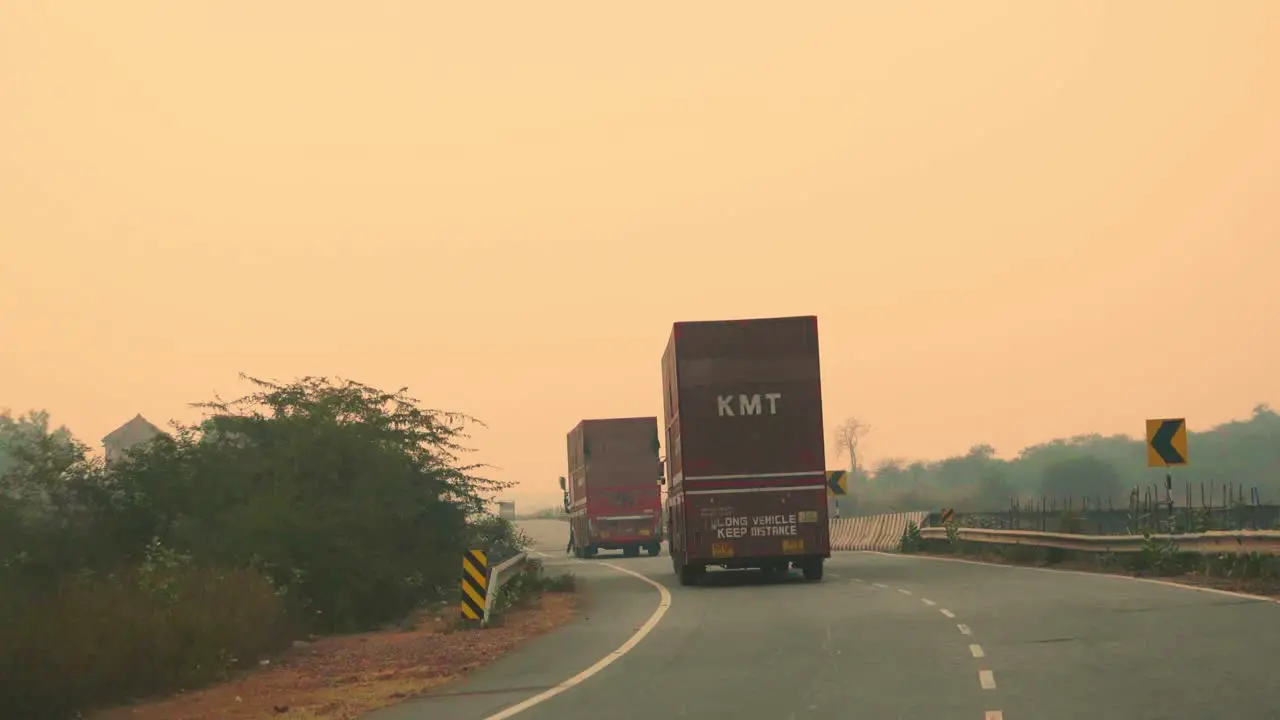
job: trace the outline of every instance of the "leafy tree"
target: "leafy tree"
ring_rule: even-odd
[[[0,493],[14,499],[21,499],[31,507],[47,503],[60,474],[84,458],[85,448],[75,441],[65,427],[50,429],[49,414],[45,411],[32,411],[15,419],[8,410],[0,413]]]
[[[0,585],[22,579],[52,581],[61,567],[82,565],[90,554],[101,549],[89,530],[96,500],[92,496],[100,465],[87,459],[87,448],[75,440],[64,427],[50,429],[48,412],[34,411],[15,419],[8,413],[0,414],[0,452],[4,469],[0,473]]]
[[[257,391],[234,401],[201,404],[212,416],[197,427],[179,427],[172,438],[158,437],[113,470],[113,482],[126,499],[121,516],[130,519],[122,532],[138,541],[150,535],[197,558],[223,565],[255,564],[305,606],[314,626],[327,631],[365,629],[394,618],[455,582],[459,556],[478,536],[469,523],[483,517],[490,495],[509,485],[477,476],[480,465],[459,463],[467,423],[477,422],[462,414],[423,409],[404,390],[388,393],[354,382],[308,377],[286,385],[247,377]],[[512,542],[511,532],[503,529],[499,541]]]
[[[980,471],[976,489],[964,504],[972,507],[977,510],[997,509],[1007,506],[1011,499],[1015,494],[1014,487],[1010,484],[1008,469],[1003,464],[994,462],[989,464]]]
[[[1042,493],[1048,497],[1076,498],[1113,497],[1121,492],[1121,483],[1119,474],[1112,465],[1104,460],[1091,456],[1081,456],[1057,460],[1045,469],[1042,484]]]

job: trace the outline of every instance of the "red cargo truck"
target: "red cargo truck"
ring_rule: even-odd
[[[601,549],[622,550],[627,557],[637,556],[642,548],[655,557],[660,553],[662,538],[661,467],[657,417],[642,417],[583,420],[567,435],[568,465],[567,487],[562,479],[571,529],[571,547],[576,557],[592,557]]]
[[[810,580],[821,580],[830,549],[817,318],[803,317],[675,323],[662,362],[666,440],[666,474],[669,479],[667,536],[673,567],[682,585],[693,584],[707,567],[756,568],[783,575],[794,565]]]

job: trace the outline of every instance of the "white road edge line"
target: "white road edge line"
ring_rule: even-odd
[[[984,720],[1003,720],[1003,716],[1002,711],[998,710],[987,710],[984,716]]]
[[[898,589],[898,592],[902,594],[907,595],[909,596],[913,594],[911,591],[904,589]]]
[[[943,608],[939,610],[942,614],[948,618],[953,619],[957,616],[947,609]]]
[[[970,644],[969,648],[973,657],[976,658],[981,658],[985,657],[985,653],[979,644]]]
[[[935,606],[936,604],[935,602],[931,600],[926,598],[922,598],[921,601],[925,604],[929,606]]]
[[[668,589],[660,583],[632,570],[606,562],[597,562],[592,565],[602,565],[639,579],[658,590],[660,597],[659,605],[648,619],[633,635],[614,651],[583,671],[545,691],[492,715],[488,716],[483,720],[504,720],[554,697],[572,688],[590,678],[624,656],[643,640],[658,624],[671,606],[672,598]]]
[[[967,625],[963,624],[958,624],[957,626],[961,634],[968,636],[972,635],[972,631]]]
[[[884,589],[888,589],[888,586],[880,583],[872,583],[875,587]]]
[[[987,690],[992,690],[996,688],[996,685],[993,672],[989,670],[979,670],[979,679],[982,689]]]
[[[1276,604],[1280,604],[1280,599],[1264,596],[1205,587],[1149,578],[1136,577],[1107,573],[1010,565],[963,559],[913,555],[876,551],[858,551],[907,560],[949,562],[976,565],[993,568],[1051,573],[1062,575],[1070,574],[1121,581],[1129,581],[1157,585],[1190,591],[1194,591]]]

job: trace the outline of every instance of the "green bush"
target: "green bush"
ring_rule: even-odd
[[[1145,533],[1145,537],[1139,552],[1134,554],[1129,563],[1130,570],[1141,573],[1150,573],[1158,575],[1175,575],[1185,572],[1189,569],[1191,558],[1181,553],[1176,542],[1155,538],[1149,533]]]
[[[518,573],[505,582],[495,599],[493,613],[496,618],[515,608],[527,607],[537,600],[545,592],[573,592],[576,588],[576,577],[569,573],[564,573],[554,576],[547,576],[541,561],[529,558]]]
[[[899,551],[903,553],[912,553],[920,551],[924,546],[924,540],[919,526],[913,521],[909,521],[899,541]]]
[[[496,516],[485,516],[476,519],[469,525],[467,547],[485,550],[490,567],[494,566],[532,547],[532,540],[522,531],[510,521]]]
[[[562,573],[556,576],[545,577],[543,585],[546,592],[552,592],[567,593],[576,591],[576,577],[570,573]]]

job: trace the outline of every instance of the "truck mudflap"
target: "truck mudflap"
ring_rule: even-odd
[[[830,557],[830,541],[826,490],[770,488],[760,492],[706,492],[685,494],[688,533],[684,560],[686,564],[732,568],[773,568],[790,564],[801,566]]]

